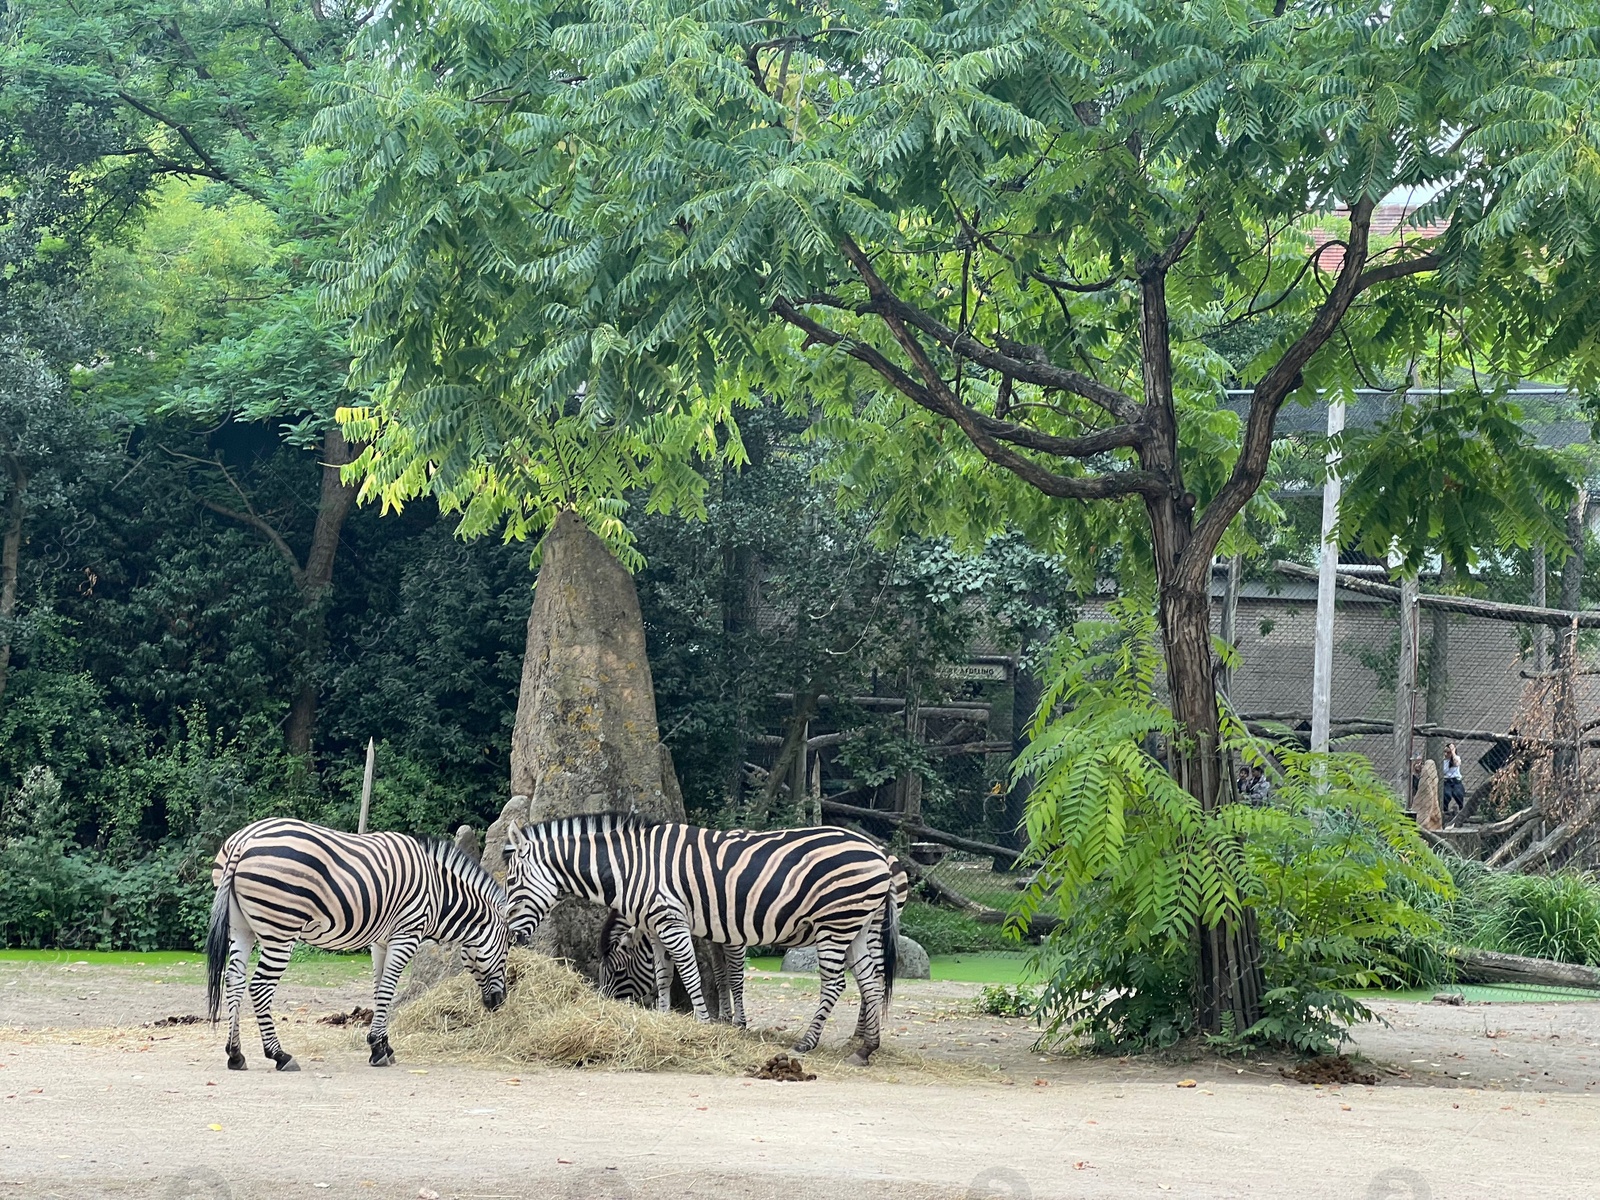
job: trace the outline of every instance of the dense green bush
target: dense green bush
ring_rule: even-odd
[[[965,914],[915,901],[907,904],[901,915],[901,932],[916,941],[931,955],[970,953],[989,951],[1016,951],[1022,948],[1019,943],[1009,938],[1000,926],[980,923]]]
[[[1342,1040],[1347,1026],[1372,1014],[1344,990],[1392,981],[1404,968],[1390,948],[1396,939],[1434,937],[1440,924],[1418,896],[1448,897],[1451,881],[1366,759],[1355,755],[1312,755],[1292,745],[1266,746],[1235,726],[1226,729],[1226,751],[1253,762],[1270,753],[1282,769],[1271,805],[1226,804],[1206,812],[1149,750],[1151,739],[1178,736],[1172,716],[1153,694],[1161,663],[1151,610],[1133,601],[1117,602],[1110,622],[1082,622],[1058,640],[1046,668],[1044,692],[1029,748],[1015,766],[1035,780],[1028,807],[1029,858],[1040,866],[1018,915],[1049,905],[1064,921],[1043,952],[1041,965],[1048,983],[1039,1007],[1048,1038],[1088,1037],[1098,1045],[1167,1045],[1190,1032],[1199,925],[1255,919],[1264,956],[1265,1014],[1252,1028],[1226,1031],[1228,1041],[1266,1041],[1303,1050],[1322,1050]]]

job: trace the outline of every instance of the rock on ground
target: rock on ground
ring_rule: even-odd
[[[925,949],[914,940],[903,935],[897,941],[897,955],[896,978],[929,979],[931,974],[931,960]],[[808,973],[818,972],[816,947],[801,947],[789,950],[784,955],[781,970],[785,972]]]

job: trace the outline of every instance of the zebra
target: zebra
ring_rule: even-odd
[[[642,926],[630,925],[610,909],[601,930],[598,982],[602,996],[647,1007],[657,996],[655,956],[658,944]],[[708,949],[718,1001],[714,1019],[731,1022],[741,1029],[747,1026],[743,1005],[743,947],[736,952],[714,942]],[[909,877],[901,861],[889,853],[893,901],[897,912],[902,911],[909,897]],[[880,928],[871,930],[869,951],[881,959],[883,944]],[[854,1037],[865,1038],[868,1013],[868,1005],[862,1004]],[[729,957],[737,953],[737,966]],[[735,992],[734,978],[740,982]]]
[[[817,945],[821,983],[820,1005],[794,1051],[808,1054],[818,1043],[824,1023],[843,990],[846,965],[855,973],[863,998],[862,1042],[853,1059],[863,1066],[880,1044],[882,1022],[893,988],[898,920],[891,869],[884,852],[864,836],[834,828],[726,832],[611,813],[563,818],[509,830],[507,887],[513,938],[525,941],[564,894],[600,902],[653,938],[658,1009],[670,1006],[671,968],[675,965],[693,1002],[696,1018],[709,1019],[692,942],[693,935],[727,946],[731,960],[751,945]],[[743,1018],[743,970],[728,972],[735,1021]],[[881,955],[870,950],[875,931],[884,946]]]
[[[423,940],[459,941],[486,1008],[495,1009],[505,1000],[509,941],[503,889],[486,870],[455,846],[391,832],[350,834],[291,819],[266,819],[237,831],[224,842],[212,867],[216,891],[206,944],[210,1020],[216,1024],[225,995],[229,1019],[227,1049],[229,1070],[247,1069],[240,1045],[240,1018],[250,948],[259,940],[262,954],[248,988],[267,1056],[280,1072],[299,1070],[292,1057],[281,1047],[271,1014],[272,998],[297,940],[337,952],[371,947],[374,966],[374,1016],[368,1039],[371,1066],[390,1066],[395,1059],[387,1035],[389,1010],[399,976]]]
[[[608,909],[601,931],[597,988],[604,997],[645,1007],[653,1006],[657,999],[655,956],[658,944],[642,926],[630,925],[613,910]],[[727,947],[710,942],[707,950],[716,1002],[714,1010],[708,997],[708,1009],[713,1020],[733,1023],[743,1029],[745,1023],[742,1011],[735,1014],[733,1007],[731,969]]]

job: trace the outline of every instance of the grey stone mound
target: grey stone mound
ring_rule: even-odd
[[[927,979],[931,977],[931,965],[929,956],[924,948],[914,940],[901,935],[897,943],[896,978]],[[815,948],[807,946],[788,950],[784,955],[781,968],[783,972],[804,973],[817,973],[817,954]]]

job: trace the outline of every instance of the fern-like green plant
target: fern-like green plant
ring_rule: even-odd
[[[1102,1043],[1166,1044],[1188,1032],[1197,929],[1257,916],[1267,977],[1266,1017],[1234,1040],[1265,1040],[1309,1051],[1339,1041],[1346,1026],[1371,1014],[1344,991],[1404,978],[1407,966],[1393,951],[1397,941],[1430,938],[1440,926],[1417,896],[1448,896],[1452,881],[1365,758],[1355,755],[1316,755],[1292,745],[1255,740],[1238,721],[1224,721],[1224,751],[1249,762],[1272,761],[1278,780],[1270,805],[1227,803],[1207,812],[1152,752],[1152,739],[1174,739],[1181,732],[1155,692],[1161,664],[1154,617],[1137,598],[1114,602],[1107,621],[1081,622],[1056,641],[1044,668],[1046,687],[1031,726],[1032,741],[1015,768],[1034,780],[1026,817],[1030,860],[1040,868],[1018,911],[1019,920],[1050,906],[1065,923],[1042,953],[1041,970],[1050,980],[1039,1007],[1048,1035],[1089,1034]]]

